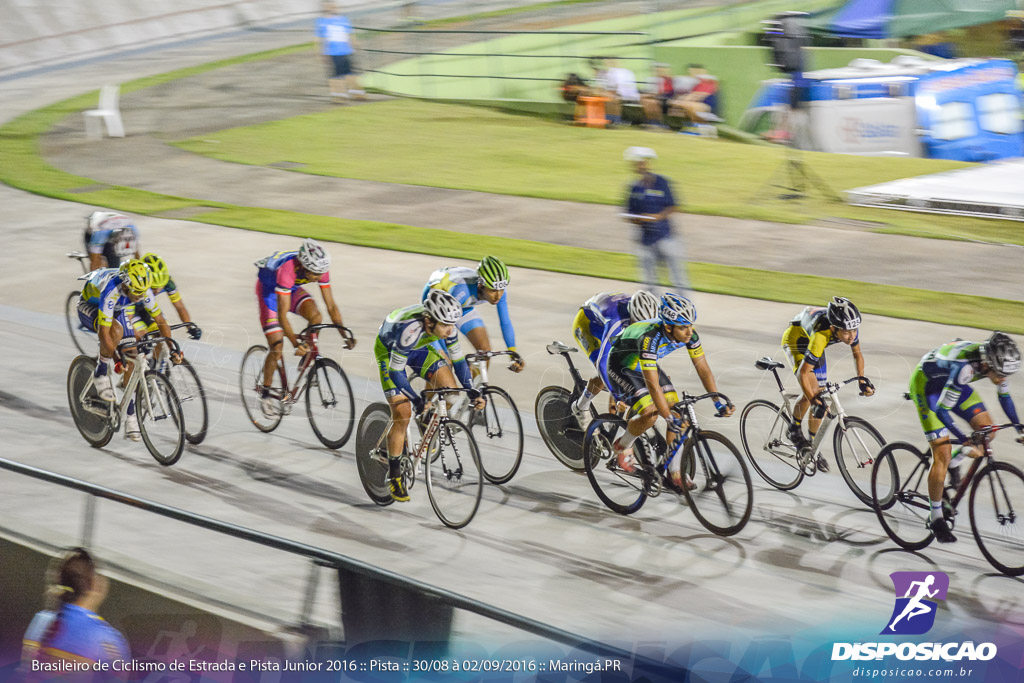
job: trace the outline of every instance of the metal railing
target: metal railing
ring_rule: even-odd
[[[89,494],[81,532],[82,546],[91,545],[96,517],[96,503],[99,498],[287,553],[307,558],[313,563],[303,599],[302,620],[309,616],[313,604],[320,567],[338,570],[342,604],[346,599],[345,582],[358,583],[359,597],[374,596],[383,599],[397,591],[422,598],[418,604],[427,604],[433,611],[430,619],[418,619],[416,614],[408,615],[413,622],[437,622],[438,609],[444,610],[450,625],[452,610],[460,609],[554,642],[603,657],[635,659],[634,655],[614,647],[537,621],[479,601],[369,564],[341,554],[211,518],[6,459],[0,458],[0,469]],[[373,632],[376,624],[359,624],[357,620],[379,621],[379,599],[369,599],[370,609],[366,611],[339,604],[345,631],[345,642],[357,642],[348,631]],[[450,638],[435,631],[424,633],[424,640],[447,642]]]

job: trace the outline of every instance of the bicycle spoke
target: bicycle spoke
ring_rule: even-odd
[[[329,448],[338,449],[348,441],[354,425],[354,399],[347,377],[339,365],[331,359],[319,358],[311,370],[306,387],[306,404],[307,414],[314,432],[320,441]]]
[[[930,503],[927,478],[930,467],[930,459],[909,443],[897,442],[883,448],[873,466],[871,484],[872,502],[881,525],[892,540],[905,549],[918,550],[928,545],[932,540],[932,534],[927,525],[930,515]]]
[[[804,474],[797,449],[788,436],[788,419],[779,407],[768,401],[756,400],[749,403],[742,412],[740,418],[740,431],[742,445],[749,461],[757,473],[770,485],[781,490],[789,490],[795,487],[802,481]]]
[[[1024,574],[1024,520],[1013,502],[1024,505],[1024,474],[1012,464],[1001,462],[992,462],[981,470],[972,486],[969,506],[972,529],[975,539],[987,560],[1002,573],[1015,576]]]
[[[513,401],[506,392],[496,387],[488,387],[483,391],[487,402],[483,411],[476,411],[469,407],[467,423],[471,428],[478,447],[484,474],[488,481],[494,484],[502,484],[510,481],[517,471],[521,462],[524,440],[521,419]]]
[[[752,486],[742,457],[727,438],[717,433],[702,431],[687,441],[683,451],[684,463],[693,459],[698,466],[693,471],[693,490],[686,490],[686,498],[696,517],[707,528],[718,535],[732,535],[741,530],[748,520],[752,509]]]
[[[454,420],[446,420],[432,438],[432,443],[436,444],[438,454],[436,458],[425,458],[427,492],[433,509],[442,523],[452,528],[461,528],[471,521],[478,507],[482,492],[483,479],[477,447],[472,434],[462,423]]]

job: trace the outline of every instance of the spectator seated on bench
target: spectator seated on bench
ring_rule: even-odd
[[[685,124],[704,124],[721,122],[722,120],[718,115],[718,97],[719,87],[717,78],[707,73],[703,65],[697,64],[691,64],[688,68],[690,76],[696,79],[696,83],[692,90],[671,100],[669,109],[671,114],[682,118]]]
[[[630,106],[639,106],[641,100],[634,73],[628,68],[620,67],[615,59],[606,59],[606,67],[600,74],[600,78],[595,80],[595,88],[600,89],[609,99],[607,106],[608,118],[612,125],[618,125],[622,123],[623,105]]]

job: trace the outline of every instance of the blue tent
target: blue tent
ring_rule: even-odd
[[[1007,12],[1016,8],[1017,0],[850,0],[839,7],[817,15],[808,22],[808,29],[816,33],[848,38],[877,39],[899,38],[927,34],[945,30],[988,23],[1005,18]]]

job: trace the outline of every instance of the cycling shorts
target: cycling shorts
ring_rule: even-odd
[[[99,310],[97,306],[84,299],[79,299],[77,310],[79,321],[82,327],[93,332],[98,332],[98,326]],[[129,320],[129,314],[131,307],[115,311],[113,319],[122,329],[122,334],[126,334],[131,330],[145,331],[142,326],[133,324],[136,319]]]
[[[265,291],[262,282],[257,278],[255,291],[259,304],[261,328],[266,335],[282,330],[279,320],[277,294],[275,288],[269,287]],[[298,313],[300,307],[307,300],[311,299],[310,295],[299,285],[291,290],[291,299],[289,312]]]
[[[608,387],[616,400],[626,403],[634,414],[641,412],[653,402],[641,370],[630,368],[615,368],[608,365],[605,379]],[[679,398],[670,379],[659,366],[658,371],[658,383],[670,406],[678,402]]]

